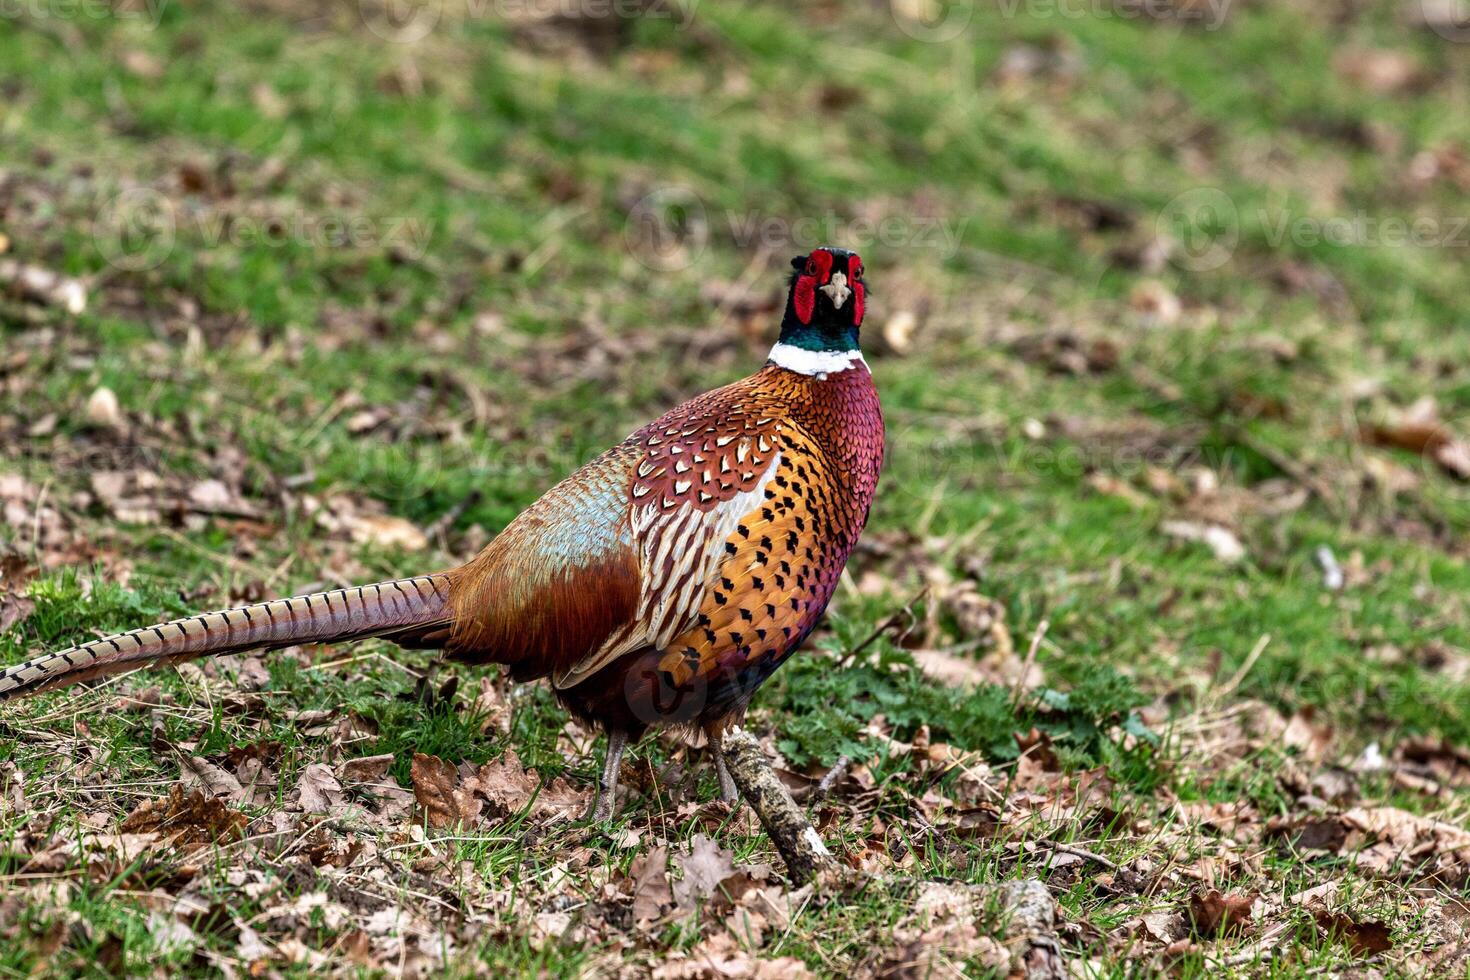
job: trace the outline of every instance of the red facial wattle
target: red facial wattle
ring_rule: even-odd
[[[793,298],[796,314],[801,323],[810,324],[813,315],[815,302],[815,279],[809,275],[802,275],[798,279],[794,289]]]
[[[863,283],[859,281],[853,283],[851,287],[853,294],[853,322],[855,326],[860,326],[864,317],[865,301],[865,289]]]
[[[793,300],[798,319],[804,324],[810,323],[814,312],[816,288],[820,285],[825,285],[830,279],[833,260],[831,253],[819,249],[811,253],[804,268],[795,285]]]

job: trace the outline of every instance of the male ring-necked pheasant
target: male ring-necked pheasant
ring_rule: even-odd
[[[110,636],[0,670],[0,700],[149,666],[250,649],[381,636],[414,648],[442,647],[462,662],[504,664],[518,681],[547,677],[570,712],[606,731],[610,738],[592,816],[611,816],[622,749],[654,725],[701,727],[710,742],[725,799],[735,798],[721,750],[722,732],[741,717],[756,688],[801,645],[826,609],[851,550],[867,520],[883,455],[884,433],[877,393],[858,345],[866,298],[861,258],[841,248],[822,247],[796,259],[778,342],[760,372],[692,399],[639,430],[559,483],[515,519],[473,561],[449,571],[237,607]]]

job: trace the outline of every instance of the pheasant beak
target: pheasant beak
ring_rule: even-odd
[[[821,287],[821,291],[825,293],[833,304],[834,308],[840,310],[851,295],[851,291],[847,284],[847,277],[844,272],[838,271],[833,274],[829,283]]]

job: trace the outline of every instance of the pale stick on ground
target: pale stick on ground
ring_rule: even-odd
[[[812,880],[820,889],[840,892],[852,887],[875,883],[873,879],[845,867],[830,852],[813,825],[768,764],[756,738],[742,729],[727,730],[723,745],[730,774],[784,860],[791,881],[798,886]],[[887,878],[878,883],[900,887],[939,887],[964,890],[976,908],[1000,908],[1004,925],[998,938],[1010,950],[1013,968],[1034,980],[1059,980],[1067,975],[1055,927],[1055,903],[1044,884],[1036,879],[1012,880],[988,885],[960,885]]]

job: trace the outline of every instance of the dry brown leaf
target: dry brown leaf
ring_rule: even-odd
[[[1166,535],[1184,540],[1201,542],[1210,548],[1217,559],[1228,564],[1237,563],[1246,557],[1246,549],[1234,532],[1220,525],[1183,521],[1166,521],[1160,526]]]
[[[915,311],[908,309],[901,309],[894,312],[884,323],[880,333],[881,339],[887,351],[897,356],[904,356],[911,352],[916,334],[920,325],[920,319]]]
[[[1177,323],[1182,313],[1182,305],[1177,295],[1162,283],[1156,280],[1142,280],[1134,286],[1129,295],[1129,306],[1146,326],[1169,326]]]
[[[473,793],[456,794],[458,777],[456,768],[444,759],[416,752],[411,765],[411,778],[415,799],[429,828],[442,829],[474,823],[479,817],[483,804]]]
[[[636,857],[629,870],[633,899],[632,910],[634,922],[642,929],[662,917],[664,911],[673,901],[673,895],[667,874],[668,850],[666,846],[659,846]]]
[[[1423,67],[1416,58],[1405,52],[1389,49],[1344,48],[1333,58],[1333,67],[1342,78],[1368,91],[1381,94],[1396,94],[1416,89],[1426,83],[1427,77]]]
[[[1187,916],[1196,935],[1205,938],[1241,933],[1250,926],[1252,908],[1258,896],[1254,893],[1224,893],[1212,888],[1202,888],[1194,891],[1189,897],[1187,908]]]
[[[243,792],[243,786],[236,777],[219,766],[202,757],[186,756],[181,761],[181,781],[186,788],[199,788],[210,796],[237,799]]]
[[[380,548],[410,551],[420,551],[428,546],[428,538],[418,527],[408,520],[394,515],[366,514],[353,516],[348,522],[348,527],[354,541],[360,544],[370,544]]]
[[[1390,806],[1356,807],[1343,814],[1342,819],[1345,824],[1377,839],[1389,842],[1401,849],[1431,848],[1436,851],[1458,851],[1470,848],[1470,833],[1458,826]]]
[[[342,803],[344,798],[343,787],[329,767],[321,763],[311,763],[303,770],[297,786],[297,793],[301,809],[309,813],[325,812]]]
[[[346,760],[342,763],[342,780],[349,783],[378,783],[388,778],[388,771],[396,757],[391,752],[380,755],[354,758]]]
[[[1142,509],[1149,504],[1149,498],[1126,481],[1102,472],[1094,472],[1087,477],[1087,485],[1098,493],[1120,499],[1135,508]]]
[[[119,401],[115,393],[108,387],[98,387],[90,396],[85,407],[85,418],[90,424],[104,428],[116,429],[122,425],[123,417]]]
[[[1332,743],[1333,729],[1331,725],[1316,719],[1315,711],[1309,706],[1296,712],[1288,721],[1285,731],[1280,738],[1285,746],[1300,750],[1305,759],[1315,762],[1322,760],[1326,755]]]
[[[1386,952],[1393,948],[1390,926],[1380,920],[1359,920],[1344,912],[1332,912],[1324,907],[1318,907],[1311,912],[1323,938],[1345,942],[1356,954],[1367,955]]]
[[[490,805],[492,814],[498,817],[509,817],[522,811],[534,800],[533,815],[541,817],[570,817],[585,806],[586,794],[561,776],[542,786],[536,770],[524,768],[514,750],[508,749],[501,757],[483,765],[465,780],[465,790],[479,794]]]
[[[722,882],[736,874],[733,862],[734,852],[722,848],[716,841],[704,834],[697,834],[692,838],[690,853],[675,858],[675,862],[683,873],[683,878],[672,886],[672,894],[679,907],[686,911],[692,911],[699,902],[710,899],[719,889]]]
[[[229,808],[220,800],[195,790],[186,794],[184,786],[177,784],[170,788],[169,797],[144,801],[122,821],[118,831],[125,835],[154,835],[176,847],[185,848],[243,837],[249,819],[244,814]]]
[[[531,805],[531,815],[542,819],[570,817],[585,808],[586,793],[560,776],[543,785],[534,769],[524,769],[513,749],[508,749],[501,758],[476,767],[469,763],[454,767],[444,760],[421,754],[416,755],[411,768],[415,796],[431,827],[437,828],[475,823],[488,805],[490,816],[506,818],[519,813]]]
[[[1450,786],[1461,787],[1470,786],[1470,751],[1446,740],[1417,737],[1408,740],[1400,745],[1395,753],[1395,760],[1406,767],[1430,774],[1438,781]]]
[[[790,956],[763,959],[741,949],[736,938],[729,931],[719,931],[686,952],[678,951],[666,955],[651,973],[655,980],[777,980],[805,980],[813,975],[803,962]]]
[[[35,612],[36,605],[32,599],[6,592],[0,591],[0,633],[5,632],[26,619]]]
[[[1142,915],[1137,921],[1138,928],[1148,939],[1160,944],[1167,945],[1178,941],[1186,936],[1186,927],[1185,918],[1181,913],[1172,911],[1159,911]]]
[[[956,687],[973,686],[987,682],[991,679],[974,660],[938,650],[920,649],[911,651],[916,664],[925,675],[947,686]]]
[[[1470,444],[1440,419],[1437,405],[1432,398],[1425,396],[1404,410],[1388,423],[1360,426],[1358,434],[1359,440],[1369,445],[1401,449],[1418,455],[1437,464],[1446,474],[1460,480],[1470,480]]]
[[[141,49],[131,49],[124,52],[121,59],[124,68],[130,73],[146,79],[153,80],[163,77],[165,71],[163,63],[151,54]]]

